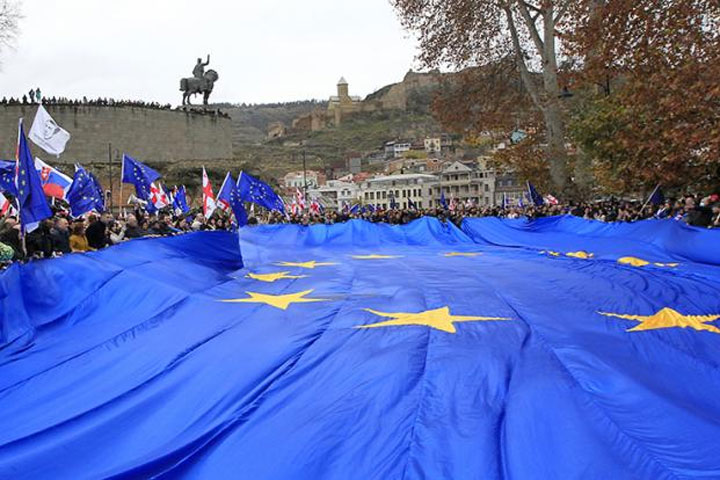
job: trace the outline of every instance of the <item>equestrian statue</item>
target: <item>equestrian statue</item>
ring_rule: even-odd
[[[193,70],[193,77],[180,79],[180,89],[183,93],[183,98],[182,105],[192,105],[190,101],[190,95],[203,94],[203,104],[208,106],[208,100],[213,90],[214,83],[220,78],[216,71],[211,69],[206,72],[205,68],[210,62],[209,54],[206,62],[202,62],[201,58],[197,58],[197,62]]]

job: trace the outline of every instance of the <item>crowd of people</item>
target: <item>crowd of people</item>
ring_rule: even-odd
[[[31,89],[32,95],[26,94],[19,98],[9,97],[11,98],[3,97],[0,101],[0,105],[25,105],[42,104],[46,106],[64,106],[68,107],[91,106],[132,107],[161,110],[173,110],[172,104],[161,104],[157,102],[151,102],[128,100],[118,100],[110,98],[105,98],[89,99],[85,96],[81,99],[72,99],[65,97],[43,97],[39,88],[35,90]],[[229,118],[228,114],[223,112],[218,109],[211,109],[199,107],[186,106],[184,107],[177,107],[177,110],[188,111],[199,114],[206,115],[217,115],[223,117]]]
[[[251,209],[247,225],[290,223],[305,225],[339,223],[354,219],[363,219],[371,222],[397,225],[406,224],[423,216],[433,216],[443,221],[450,221],[459,226],[465,217],[536,218],[559,215],[571,215],[587,219],[608,222],[629,222],[652,218],[679,221],[698,227],[720,228],[720,195],[715,194],[700,198],[690,195],[658,205],[651,205],[611,199],[603,201],[562,205],[552,205],[513,207],[458,205],[453,209],[438,208],[426,209],[376,209],[369,207],[346,208],[341,210],[307,211],[295,214],[275,211],[255,213]],[[84,218],[72,219],[66,211],[58,209],[53,217],[43,221],[39,227],[26,236],[23,243],[17,218],[8,214],[0,220],[0,266],[6,266],[12,262],[55,257],[71,253],[96,250],[140,237],[166,236],[204,230],[231,230],[235,228],[229,215],[220,211],[207,218],[197,211],[181,215],[169,212],[151,215],[139,208],[114,218],[111,213],[91,214]]]

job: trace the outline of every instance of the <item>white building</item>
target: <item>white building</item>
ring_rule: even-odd
[[[431,138],[429,137],[424,139],[424,148],[426,152],[431,153],[440,153],[442,149],[442,143],[440,137],[433,137]]]
[[[354,183],[335,180],[328,180],[325,185],[308,190],[308,200],[317,199],[326,208],[340,210],[346,204],[351,205],[360,201],[360,189],[358,185]]]
[[[307,188],[314,188],[319,185],[318,172],[308,170],[304,176],[304,171],[290,172],[283,177],[283,183],[286,188],[297,188],[302,189],[305,185],[305,177],[307,180]]]
[[[432,188],[438,181],[437,176],[425,174],[402,174],[379,177],[367,180],[361,183],[362,204],[371,204],[385,209],[390,208],[393,197],[399,208],[409,208],[410,201],[418,208],[428,208],[432,193]]]
[[[468,202],[481,206],[492,206],[496,204],[495,191],[495,173],[489,169],[484,161],[480,160],[475,169],[456,161],[445,167],[439,177],[439,182],[433,186],[430,208],[440,206],[440,200],[443,192],[448,204],[453,198],[458,202],[464,204]]]

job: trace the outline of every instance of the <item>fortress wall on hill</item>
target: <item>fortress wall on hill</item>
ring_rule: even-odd
[[[191,112],[134,107],[81,105],[83,106],[45,106],[49,113],[60,126],[69,131],[72,137],[63,155],[57,160],[32,144],[33,154],[50,162],[72,163],[76,162],[83,163],[106,161],[108,157],[108,143],[112,143],[112,150],[127,153],[140,161],[159,162],[170,162],[184,160],[215,160],[232,158],[232,132],[231,119],[212,114],[203,114]],[[23,117],[26,133],[30,130],[37,109],[37,105],[0,105],[0,159],[15,159],[18,118]]]

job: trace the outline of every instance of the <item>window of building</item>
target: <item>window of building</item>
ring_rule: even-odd
[[[484,191],[487,192],[489,191],[489,186],[490,185],[486,184],[484,186]]]

